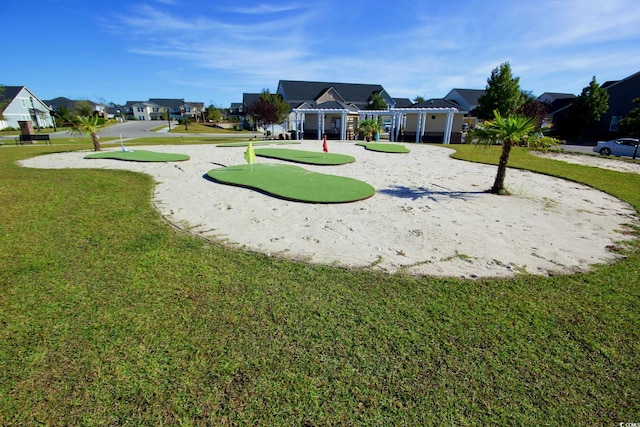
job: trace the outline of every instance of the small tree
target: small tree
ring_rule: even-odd
[[[548,104],[542,102],[536,99],[536,98],[531,92],[527,91],[522,91],[523,103],[518,110],[518,114],[527,117],[535,119],[538,127],[542,126],[543,122],[547,117],[549,113]]]
[[[496,109],[494,112],[494,120],[486,121],[471,131],[471,138],[475,144],[490,145],[501,143],[503,148],[499,161],[497,174],[493,185],[489,192],[496,194],[508,194],[508,192],[504,187],[504,183],[509,156],[513,146],[521,143],[525,143],[530,146],[535,145],[541,138],[538,132],[535,119],[517,115],[503,117]]]
[[[359,122],[358,127],[358,131],[362,133],[364,138],[368,141],[372,141],[370,140],[376,137],[374,136],[381,131],[382,127],[380,121],[376,119],[366,119]]]
[[[601,116],[607,112],[609,108],[608,102],[609,98],[609,93],[597,83],[594,75],[588,87],[583,88],[581,94],[573,100],[569,107],[568,116],[569,125],[579,133],[579,140],[582,141],[586,129],[600,121]]]
[[[426,101],[426,98],[422,96],[417,96],[412,100],[414,104],[418,104],[422,103]]]
[[[480,96],[478,100],[479,105],[476,109],[477,116],[481,119],[490,119],[494,117],[494,111],[498,111],[503,116],[508,116],[517,113],[524,102],[524,99],[519,84],[519,77],[513,77],[509,63],[505,62],[493,70],[490,77],[487,81],[486,91],[484,95]]]
[[[222,114],[221,110],[213,105],[209,105],[206,109],[206,113],[207,119],[212,121],[215,122],[219,122],[222,118]]]
[[[90,102],[86,100],[81,100],[74,103],[72,110],[72,114],[76,116],[83,117],[93,115],[95,110]]]
[[[101,151],[101,146],[99,141],[99,137],[97,134],[99,130],[99,122],[100,118],[95,115],[90,116],[76,116],[70,121],[71,129],[71,133],[76,135],[85,136],[89,136],[92,138],[94,149],[94,151]]]
[[[276,94],[271,94],[268,89],[265,89],[256,100],[248,108],[247,112],[253,119],[256,126],[265,129],[270,125],[283,122],[290,110],[290,106],[284,101],[280,95]]]

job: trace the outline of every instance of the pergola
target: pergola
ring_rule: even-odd
[[[317,124],[318,122],[317,130],[318,140],[322,139],[322,133],[325,128],[325,124],[326,114],[340,114],[341,119],[340,134],[340,139],[345,141],[347,132],[347,117],[350,110],[348,109],[335,109],[330,108],[326,109],[318,108],[300,108],[291,110],[295,115],[295,120],[294,118],[296,133],[304,134],[304,117],[308,114],[317,114]]]
[[[425,131],[427,114],[446,114],[446,120],[442,144],[449,144],[453,125],[454,114],[459,111],[455,108],[392,108],[388,110],[361,110],[357,112],[360,120],[368,118],[372,118],[376,119],[380,116],[391,116],[392,120],[391,124],[390,141],[396,141],[399,135],[401,127],[406,126],[406,119],[408,115],[417,115],[416,128],[416,143],[421,143],[421,136]],[[347,109],[327,108],[299,108],[291,110],[295,117],[295,128],[297,134],[304,134],[304,119],[305,115],[310,114],[317,116],[317,132],[318,140],[322,139],[322,134],[325,127],[326,114],[340,115],[340,139],[345,140],[347,132],[347,118],[351,110]]]

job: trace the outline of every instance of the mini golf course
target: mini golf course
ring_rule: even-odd
[[[294,165],[266,164],[246,164],[213,169],[206,174],[208,178],[220,183],[251,188],[279,198],[295,201],[314,203],[340,203],[351,202],[365,199],[375,195],[375,189],[369,184],[352,178],[316,173]]]
[[[270,158],[289,161],[298,163],[320,165],[340,165],[354,162],[355,158],[348,155],[333,153],[327,153],[320,151],[317,152],[298,150],[279,148],[261,148],[255,150],[255,155],[261,157]]]
[[[125,151],[120,150],[116,151],[103,151],[87,155],[84,159],[111,159],[127,161],[144,162],[164,162],[185,161],[191,159],[188,155],[173,153],[161,153],[143,150],[133,150]]]

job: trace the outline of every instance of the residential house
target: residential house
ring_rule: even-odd
[[[93,114],[103,117],[105,120],[109,118],[108,107],[106,105],[87,100],[72,100],[65,97],[60,97],[49,100],[42,101],[47,104],[52,111],[58,112],[62,107],[69,112],[71,112],[76,108],[80,102],[86,102],[91,108]]]
[[[453,88],[444,98],[446,100],[453,101],[458,105],[461,110],[467,111],[469,115],[474,115],[474,111],[479,105],[479,98],[486,93],[486,90]]]
[[[0,129],[11,128],[18,129],[22,126],[30,126],[30,129],[34,129],[39,131],[43,128],[49,128],[54,126],[53,119],[48,105],[38,98],[34,93],[24,86],[2,86],[0,92],[0,106],[4,106],[0,112]]]
[[[427,133],[440,134],[440,141],[449,142],[451,133],[454,113],[459,110],[454,107],[416,107],[407,99],[401,98],[397,100],[390,96],[382,86],[377,84],[361,84],[280,80],[277,92],[293,108],[288,121],[288,127],[297,138],[321,139],[323,135],[331,139],[354,139],[358,137],[357,130],[359,121],[369,118],[381,119],[390,125],[389,139],[393,141],[413,136],[416,143],[431,140],[432,136],[425,137]],[[382,97],[388,105],[386,110],[370,110],[374,97]],[[426,130],[427,114],[442,116],[442,120],[432,122],[433,128]]]
[[[574,94],[564,93],[545,92],[536,98],[538,101],[548,105],[548,109],[550,113],[554,112],[569,105],[576,97]]]
[[[355,137],[357,125],[360,118],[359,112],[367,109],[375,96],[381,96],[391,108],[395,105],[394,99],[389,96],[381,85],[373,84],[355,84],[345,83],[281,80],[278,85],[277,93],[291,106],[292,111],[288,121],[287,128],[300,138],[315,138],[320,139],[322,135],[326,135],[328,139],[351,139]]]
[[[125,107],[127,114],[130,119],[143,121],[146,120],[160,120],[164,118],[164,110],[157,104],[151,102],[139,101],[127,101]]]
[[[179,120],[187,118],[191,120],[198,121],[203,119],[205,108],[202,102],[187,102],[182,99],[151,98],[147,101],[127,101],[124,107],[125,113],[129,119],[138,120],[165,120],[168,113],[168,118],[174,120]]]
[[[585,137],[589,139],[612,139],[622,136],[619,126],[619,121],[633,109],[639,106],[632,101],[640,96],[640,71],[621,80],[604,82],[601,86],[609,95],[609,107],[606,113],[603,114],[598,124],[593,128],[585,132]],[[552,119],[554,124],[564,128],[570,107],[570,102],[565,106],[552,112]]]
[[[640,96],[640,71],[621,80],[615,81],[607,82],[601,86],[609,93],[609,110],[602,116],[597,128],[597,134],[607,139],[620,136],[619,121],[633,109],[640,106],[632,101]]]

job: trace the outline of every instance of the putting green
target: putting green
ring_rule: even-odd
[[[142,162],[161,162],[184,161],[191,159],[188,155],[171,153],[161,153],[143,150],[138,150],[124,151],[121,150],[117,151],[106,151],[94,153],[85,156],[85,159],[111,159]]]
[[[281,145],[300,144],[300,141],[282,140],[275,141],[251,141],[253,146],[272,145]],[[249,145],[249,141],[244,142],[240,142],[226,143],[217,144],[217,147],[245,147]]]
[[[375,195],[375,189],[367,183],[351,178],[310,172],[300,167],[292,165],[260,164],[254,164],[252,169],[251,165],[236,165],[223,168],[212,169],[207,173],[208,177],[217,182],[251,188],[281,198],[295,201],[315,203],[340,203],[351,202],[365,199]]]
[[[368,150],[390,153],[407,153],[411,152],[404,145],[398,144],[374,143],[359,143],[355,144],[363,147]]]
[[[307,164],[324,165],[337,165],[355,162],[355,157],[334,153],[325,153],[321,151],[316,152],[278,148],[262,148],[255,151],[256,156],[271,158]]]

